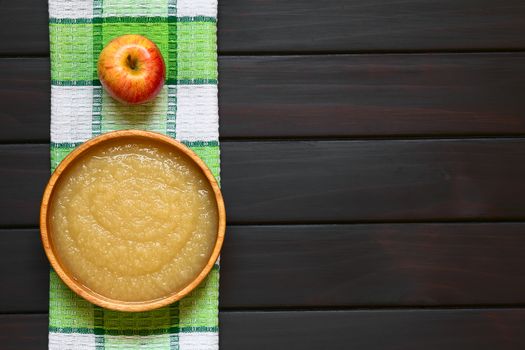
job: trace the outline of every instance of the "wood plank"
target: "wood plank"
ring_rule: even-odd
[[[525,195],[525,162],[525,138],[497,139],[475,139],[339,141],[222,142],[222,182],[227,208],[229,223],[324,223],[343,222],[495,220],[522,220],[525,216],[522,200]],[[40,199],[49,174],[49,145],[2,145],[0,149],[0,192],[4,194],[0,199],[0,227],[23,226],[36,226]]]
[[[261,142],[224,142],[222,146],[222,182],[230,223],[295,223],[458,220],[521,220],[525,213],[522,203],[525,193],[525,163],[525,139],[473,139],[469,140],[323,141]]]
[[[460,306],[525,304],[525,283],[522,278],[525,274],[525,223],[481,223],[477,224],[404,224],[273,226],[228,226],[225,244],[221,257],[220,305],[222,310],[254,308],[383,307],[436,306],[441,305]],[[0,313],[48,312],[48,285],[49,267],[42,250],[38,230],[0,230],[0,286]]]
[[[49,55],[48,12],[47,0],[18,0],[16,1],[0,1],[0,43],[0,55]]]
[[[48,349],[48,314],[35,314],[33,315],[0,315],[0,340],[3,350],[29,350]]]
[[[0,212],[2,212],[0,219],[0,227],[32,226],[35,227],[38,225],[38,214],[42,195],[46,184],[49,179],[50,173],[50,168],[49,145],[0,145],[0,185],[0,192],[2,195],[0,198]]]
[[[220,314],[221,334],[221,349],[249,349],[253,350],[274,349],[328,349],[405,350],[494,350],[511,350],[522,349],[525,345],[525,312],[522,308],[508,310],[480,310],[366,311],[271,312],[241,312]]]
[[[2,121],[2,128],[0,128],[0,141],[5,142],[39,142],[49,142],[50,122],[50,83],[49,60],[34,58],[26,59],[0,59],[0,106],[0,117]]]
[[[47,312],[49,300],[49,264],[45,256],[41,243],[38,229],[15,229],[11,230],[0,230],[0,249],[3,253],[0,257],[0,286],[0,313],[29,312]]]
[[[440,54],[406,55],[353,55],[270,57],[221,57],[220,62],[220,91],[221,137],[345,137],[437,135],[476,135],[521,134],[525,133],[525,90],[525,53],[507,54]]]
[[[221,259],[221,279],[220,302],[221,308],[330,307],[426,306],[447,305],[453,306],[525,304],[525,234],[525,223],[484,223],[480,224],[384,224],[362,225],[256,226],[230,226]]]
[[[331,52],[409,50],[467,50],[524,49],[525,39],[522,34],[525,9],[522,0],[407,0],[403,1],[381,0],[354,0],[350,1],[336,0],[316,1],[294,0],[283,1],[277,0],[228,0],[219,2],[219,51],[225,52]],[[19,0],[14,2],[1,2],[0,7],[0,39],[3,44],[0,48],[0,54],[48,54],[47,0]]]
[[[221,51],[234,52],[275,52],[279,51],[294,52],[376,51],[413,50],[516,49],[525,47],[525,39],[522,34],[525,8],[522,0],[406,0],[402,1],[384,0],[334,0],[316,1],[294,0],[283,1],[277,0],[228,0],[219,2],[219,47]]]
[[[264,349],[344,349],[353,348],[371,350],[418,350],[423,349],[434,350],[511,350],[520,349],[525,346],[525,311],[521,309],[489,309],[469,310],[460,309],[456,310],[408,310],[322,311],[293,312],[289,311],[273,312],[220,312],[220,347],[225,350]],[[47,314],[35,315],[0,315],[0,340],[4,350],[47,349]]]
[[[221,138],[324,137],[359,137],[469,135],[525,135],[525,89],[525,53],[506,54],[438,54],[416,55],[353,55],[270,57],[220,57],[220,82]],[[28,59],[0,59],[0,116],[3,122],[0,132],[0,142],[40,141],[49,142],[49,60],[42,58]]]

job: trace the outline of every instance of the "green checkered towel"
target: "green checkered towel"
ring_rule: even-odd
[[[181,141],[193,149],[207,164],[219,180],[216,29],[217,0],[49,0],[51,60],[51,152],[52,170],[76,146],[92,137],[108,131],[133,128],[161,132]],[[127,313],[111,311],[95,306],[78,297],[62,283],[55,273],[51,271],[50,288],[49,349],[218,349],[218,285],[219,273],[217,264],[204,283],[183,300],[168,307],[146,313]],[[167,70],[167,82],[158,97],[147,105],[125,106],[116,102],[104,92],[97,78],[96,66],[99,53],[110,40],[124,34],[141,34],[155,42],[163,54]]]

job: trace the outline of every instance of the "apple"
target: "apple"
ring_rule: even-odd
[[[106,45],[100,54],[98,62],[98,75],[101,83],[105,90],[115,99],[126,104],[140,104],[153,100],[162,88],[165,80],[166,72],[164,60],[160,51],[156,45],[152,41],[141,35],[132,34],[118,37],[114,39]]]

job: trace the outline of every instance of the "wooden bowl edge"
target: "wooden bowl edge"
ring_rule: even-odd
[[[168,136],[158,133],[140,130],[120,130],[103,134],[87,141],[76,148],[69,154],[64,159],[57,167],[51,176],[45,188],[40,209],[40,234],[43,247],[50,264],[64,283],[78,295],[96,305],[112,310],[130,312],[141,312],[156,309],[178,301],[195,289],[206,277],[213,268],[219,256],[224,241],[226,225],[226,212],[223,197],[217,181],[202,159],[189,148],[180,142]],[[138,137],[162,142],[173,146],[186,155],[202,170],[214,192],[218,213],[218,227],[216,241],[208,262],[194,280],[180,291],[164,298],[145,302],[125,302],[107,298],[90,290],[71,277],[62,267],[53,249],[49,235],[48,222],[49,203],[56,184],[62,173],[82,154],[93,147],[104,142],[124,137]]]

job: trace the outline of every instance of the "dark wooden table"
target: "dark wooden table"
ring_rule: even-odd
[[[525,1],[519,0],[219,0],[220,96],[223,184],[229,216],[228,232],[222,259],[220,314],[221,349],[311,349],[406,350],[525,349]],[[45,0],[0,1],[0,266],[0,349],[43,349],[47,346],[48,265],[39,243],[37,214],[41,192],[49,176],[49,75],[47,5]]]

